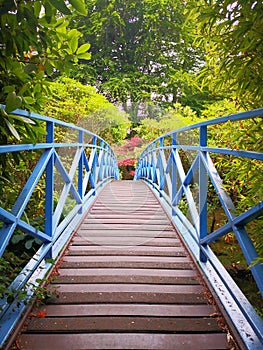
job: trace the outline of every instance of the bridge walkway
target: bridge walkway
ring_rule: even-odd
[[[53,273],[55,277],[48,287],[54,294],[46,304],[35,308],[28,317],[16,342],[21,349],[57,349],[172,349],[229,349],[227,328],[224,321],[213,302],[210,294],[202,279],[198,270],[166,213],[150,189],[142,181],[113,181],[104,188],[82,221]]]

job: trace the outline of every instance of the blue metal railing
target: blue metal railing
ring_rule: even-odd
[[[216,147],[208,147],[209,136],[213,127],[221,125],[227,122],[232,123],[257,117],[262,119],[263,109],[245,112],[215,119],[182,128],[168,133],[159,137],[146,147],[139,159],[135,175],[135,180],[141,179],[147,182],[157,193],[192,252],[201,268],[221,301],[248,349],[263,349],[263,322],[247,299],[227,272],[211,249],[211,243],[231,232],[233,232],[256,282],[260,292],[263,297],[263,262],[252,264],[259,256],[254,244],[246,230],[247,224],[263,215],[263,202],[261,201],[240,215],[236,215],[236,210],[232,200],[226,191],[222,180],[211,158],[217,154],[259,161],[263,161],[263,153],[245,150],[240,150]],[[218,197],[220,205],[228,223],[208,234],[208,197],[212,187],[213,195]],[[182,202],[188,210],[184,211]],[[188,166],[187,171],[185,164],[187,159]],[[263,228],[261,228],[261,236],[263,233]],[[262,182],[257,184],[262,187]]]
[[[38,239],[42,242],[38,250],[8,288],[7,292],[11,291],[14,299],[11,303],[5,298],[0,301],[0,347],[11,333],[22,313],[25,307],[25,303],[32,295],[34,291],[30,286],[37,286],[47,273],[52,265],[49,258],[55,259],[66,243],[85,212],[92,202],[97,194],[105,184],[113,179],[119,179],[118,165],[114,153],[108,144],[100,137],[82,128],[54,119],[20,110],[16,110],[12,114],[36,120],[46,126],[46,139],[42,142],[34,144],[21,144],[0,146],[0,154],[13,152],[32,151],[37,151],[39,158],[30,175],[10,210],[0,206],[0,257],[2,256],[11,239],[14,232],[18,229],[24,233]],[[35,189],[41,180],[44,187],[45,197],[45,207],[44,222],[42,230],[23,219],[23,215]],[[56,135],[60,135],[60,139],[66,135],[71,140],[75,134],[76,141],[67,142],[55,141]],[[67,214],[63,211],[70,196],[72,204]],[[17,299],[21,290],[26,291],[27,295],[22,301]],[[55,178],[59,176],[60,180],[60,192],[56,191]],[[68,156],[69,149],[72,157]],[[65,152],[67,159],[65,165]],[[68,166],[71,159],[70,169]]]

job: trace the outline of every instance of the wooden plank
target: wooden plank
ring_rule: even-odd
[[[166,230],[168,231],[150,231],[152,230],[144,231],[138,231],[126,229],[120,229],[112,231],[106,230],[100,231],[102,230],[92,230],[88,231],[85,229],[81,228],[78,230],[78,234],[83,237],[91,237],[95,236],[96,237],[107,236],[107,235],[111,236],[128,237],[143,237],[156,238],[175,237],[174,231]]]
[[[93,332],[102,332],[109,331],[116,332],[143,331],[177,333],[185,332],[185,328],[189,332],[195,333],[212,332],[218,333],[222,331],[218,327],[217,320],[204,317],[203,318],[167,317],[125,317],[111,316],[95,317],[73,317],[31,318],[27,330],[28,332],[49,333],[65,332],[69,333],[82,332],[92,333]]]
[[[156,263],[159,268],[162,268],[160,264],[172,264],[172,268],[175,263],[190,263],[191,259],[187,256],[181,257],[182,256],[177,257],[173,256],[131,256],[103,256],[74,256],[68,255],[63,258],[62,264],[64,262],[96,262],[107,262],[110,264],[111,262],[130,263],[146,263],[144,264],[151,263]]]
[[[95,230],[85,231],[87,230],[81,230],[78,232],[81,237],[88,238],[90,237],[93,238],[95,237],[99,239],[101,237],[120,237],[129,238],[141,238],[139,237],[146,238],[148,242],[149,241],[156,238],[176,238],[176,237],[172,231],[160,231],[162,232],[154,231],[138,231],[120,230],[116,230],[112,231],[108,230],[101,231],[98,233],[100,231]]]
[[[133,268],[127,269],[123,268],[119,269],[109,268],[105,269],[105,268],[101,269],[97,268],[87,269],[66,269],[60,268],[60,273],[58,277],[63,276],[97,276],[108,275],[112,276],[114,275],[131,276],[135,277],[136,276],[147,276],[160,277],[158,278],[165,277],[179,278],[182,277],[192,277],[197,278],[197,272],[192,269],[177,270],[173,269],[137,269]]]
[[[131,222],[123,223],[108,223],[100,222],[98,219],[97,223],[90,224],[90,223],[83,224],[81,228],[83,230],[116,230],[120,229],[135,230],[146,231],[144,230],[151,231],[165,231],[163,230],[171,231],[172,227],[171,225],[167,224],[159,224],[153,223],[155,224],[151,224],[129,223]]]
[[[141,316],[158,317],[165,315],[168,317],[208,317],[212,314],[215,314],[215,310],[213,306],[204,304],[196,305],[182,305],[160,304],[110,304],[80,304],[82,305],[74,304],[60,304],[56,305],[42,305],[39,310],[46,314],[47,317],[71,316]]]
[[[68,253],[69,256],[73,255],[80,256],[84,255],[85,256],[94,256],[92,255],[99,256],[123,256],[121,255],[128,256],[157,256],[161,257],[166,256],[175,257],[188,255],[183,247],[150,247],[136,246],[129,249],[125,247],[116,248],[114,247],[104,245],[99,247],[95,246],[72,246]]]
[[[52,287],[53,289],[57,289],[59,293],[70,293],[74,292],[79,293],[113,293],[111,294],[127,293],[132,295],[132,293],[151,294],[159,293],[164,294],[189,294],[193,293],[202,295],[204,292],[204,288],[199,285],[162,285],[140,284],[118,284],[118,287],[116,289],[116,284],[76,284],[64,284],[60,285],[53,282]]]
[[[89,217],[88,215],[84,221],[83,220],[82,226],[96,224],[98,223],[98,221],[104,224],[104,225],[113,224],[131,224],[130,220],[128,220],[126,216],[124,216],[120,218],[113,216],[112,218],[96,217],[89,215]],[[171,225],[170,221],[167,219],[158,219],[158,218],[154,221],[154,225]],[[136,222],[132,224],[134,224],[139,225],[148,223],[152,223],[152,220],[149,220],[149,218],[137,218]]]
[[[60,269],[60,274],[56,278],[56,283],[72,283],[70,284],[79,283],[127,283],[168,284],[197,284],[199,283],[196,277],[196,273],[192,270],[177,270],[135,269],[113,269],[109,268],[97,269],[96,268],[90,269],[77,269]]]
[[[56,293],[53,297],[49,299],[49,303],[56,304],[70,304],[74,303],[78,304],[83,303],[152,303],[156,304],[161,303],[163,299],[168,304],[201,304],[205,303],[205,296],[202,287],[197,285],[160,285],[162,286],[143,284],[119,284],[115,285],[109,284],[92,284],[88,285],[84,284],[62,284],[60,285],[53,285],[49,288],[52,292],[56,291]]]
[[[40,337],[38,334],[26,334],[21,337],[20,346],[23,349],[34,349],[49,350],[53,349],[60,350],[84,350],[107,349],[142,349],[147,350],[151,349],[160,350],[186,350],[209,349],[225,349],[228,347],[226,334],[171,334],[127,333],[99,333],[83,334],[79,333],[77,334],[45,334]]]
[[[79,269],[73,268],[71,269],[61,269],[60,271],[60,275],[56,277],[56,283],[65,284],[71,283],[72,284],[95,283],[121,283],[128,284],[126,283],[145,284],[176,284],[180,285],[191,284],[199,284],[199,281],[193,276],[172,276],[161,274],[163,275],[155,275],[147,274],[147,268],[142,270],[146,271],[144,274],[130,274],[126,273],[126,269],[122,268],[118,270],[118,272],[111,274],[107,272],[108,269],[102,269],[106,271],[100,273],[96,273],[90,270],[98,271],[99,269],[93,268],[95,269]],[[187,271],[185,270],[174,270],[177,271]],[[64,270],[67,272],[63,275]]]
[[[110,210],[110,211],[114,211],[116,207],[117,208],[127,208],[131,211],[136,210],[141,210],[141,209],[145,210],[152,209],[157,210],[161,212],[162,211],[157,201],[153,202],[143,201],[137,201],[133,202],[129,200],[125,201],[117,200],[113,198],[113,199],[109,200],[108,202],[104,200],[102,201],[97,201],[95,207],[94,205],[91,211],[94,210],[101,210],[102,208],[106,208]]]
[[[165,238],[159,237],[155,238],[154,236],[154,238],[146,240],[143,245],[146,246],[164,247],[181,246],[181,243],[179,239],[173,238]],[[72,242],[72,246],[81,245],[79,246],[91,245],[96,243],[94,241],[90,240],[86,237],[78,236],[74,237],[74,238]],[[127,240],[124,236],[124,238],[120,237],[110,236],[110,238],[112,245],[121,245],[121,241],[126,242]],[[109,236],[101,236],[96,238],[96,242],[101,242],[96,244],[101,244],[105,242],[107,243]]]
[[[92,235],[91,237],[87,236],[82,237],[82,240],[74,241],[71,246],[111,246],[112,248],[115,246],[119,247],[120,246],[124,247],[125,246],[132,246],[132,247],[140,245],[146,246],[150,246],[157,247],[155,246],[164,247],[168,246],[173,247],[178,247],[182,245],[178,241],[174,240],[169,243],[163,243],[162,241],[158,241],[155,237],[151,237],[137,236],[133,237],[127,236],[128,237],[123,237],[119,235],[112,235],[115,233],[104,236],[100,236]]]
[[[65,275],[67,276],[61,276],[61,275],[56,278],[56,282],[60,284],[66,284],[70,283],[72,284],[95,283],[121,283],[128,284],[126,283],[143,284],[164,284],[162,285],[169,284],[176,284],[180,285],[191,284],[197,284],[199,283],[195,278],[191,277],[174,277],[152,276],[142,276],[138,275],[132,276],[120,274],[110,275],[105,274],[101,275],[100,274],[96,275],[88,274],[90,275],[80,275],[77,271],[75,276]]]
[[[96,258],[92,256],[65,256],[61,263],[61,267],[65,268],[66,267],[74,268],[78,267],[87,268],[124,268],[139,268],[174,269],[188,269],[191,264],[191,261],[189,257],[175,257],[177,258],[169,257],[154,257],[146,256],[148,257],[118,256],[119,257],[113,256],[109,257],[101,256],[96,256]]]
[[[164,220],[164,216],[162,212],[157,213],[153,216],[149,218],[149,216],[143,213],[134,213],[126,212],[128,213],[118,212],[114,212],[114,216],[111,211],[106,211],[108,212],[99,212],[95,214],[90,213],[86,216],[85,223],[91,218],[94,219],[94,218],[99,219],[124,219],[128,220],[132,219],[137,220],[144,220],[153,221]]]
[[[112,246],[112,248],[114,248],[113,246],[134,246],[132,247],[141,246],[150,246],[154,247],[155,246],[153,242],[153,240],[156,238],[152,235],[139,235],[141,234],[130,236],[132,235],[127,235],[116,232],[107,232],[102,234],[104,235],[102,236],[97,236],[97,235],[92,233],[92,234],[83,236],[84,237],[82,238],[86,240],[86,244],[82,245],[84,246],[96,245],[98,246]],[[181,245],[176,244],[174,245],[169,245],[172,247],[178,247]],[[162,237],[157,237],[160,238]]]

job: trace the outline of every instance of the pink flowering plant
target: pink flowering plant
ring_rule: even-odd
[[[131,179],[133,179],[135,172],[135,167],[137,160],[137,154],[141,153],[141,148],[144,146],[143,141],[140,137],[134,135],[131,139],[127,139],[123,145],[114,147],[115,153],[118,159],[119,159],[118,164],[120,170],[121,178],[126,180]]]

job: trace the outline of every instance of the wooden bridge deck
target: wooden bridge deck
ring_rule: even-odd
[[[207,290],[200,278],[199,273],[166,214],[149,188],[143,182],[123,181],[115,181],[108,185],[101,193],[79,227],[77,232],[57,268],[58,275],[49,287],[58,294],[49,300],[47,304],[33,311],[22,331],[17,342],[21,349],[41,350],[52,349],[160,349],[228,349],[227,334],[219,323],[218,313],[213,305],[207,302]]]

